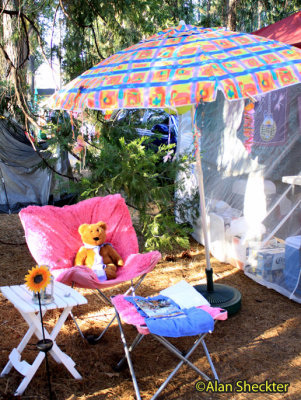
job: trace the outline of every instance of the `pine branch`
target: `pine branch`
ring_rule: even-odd
[[[36,147],[31,138],[30,135],[27,135],[28,138],[33,148],[33,149],[41,159],[43,162],[51,171],[60,176],[67,178],[76,182],[78,182],[78,179],[74,177],[71,177],[67,175],[63,174],[59,172],[48,163],[46,159],[42,156],[40,152]]]
[[[67,19],[73,23],[77,26],[81,28],[90,28],[93,26],[91,25],[83,25],[79,23],[70,16],[67,12],[63,4],[63,0],[59,0],[59,3],[62,10]]]
[[[64,7],[63,2],[63,0],[59,0],[59,3],[62,10],[67,19],[69,20],[77,26],[84,29],[91,29],[92,31],[95,44],[97,51],[98,54],[101,59],[103,59],[105,58],[101,53],[98,45],[97,42],[95,31],[93,27],[93,24],[88,25],[84,25],[79,23],[75,20],[69,15]]]

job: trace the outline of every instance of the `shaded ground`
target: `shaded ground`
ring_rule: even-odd
[[[216,393],[198,393],[194,387],[198,379],[194,371],[183,366],[159,398],[171,400],[179,399],[190,400],[204,399],[217,400],[221,399],[232,400],[283,400],[301,400],[301,306],[285,297],[254,282],[245,276],[242,272],[227,264],[219,263],[212,257],[215,281],[228,284],[239,289],[242,295],[242,309],[226,321],[217,324],[214,333],[208,336],[206,342],[221,381],[227,383],[245,379],[251,382],[261,383],[266,380],[280,382],[288,382],[290,386],[287,394],[233,393],[224,394]],[[75,380],[63,366],[56,364],[50,356],[51,381],[56,398],[60,400],[134,400],[134,391],[128,370],[116,374],[111,367],[119,359],[123,352],[118,327],[115,322],[99,344],[92,346],[83,341],[76,330],[72,320],[68,320],[56,339],[58,344],[76,362],[78,370],[83,377],[82,381]],[[154,295],[164,288],[184,279],[194,285],[204,281],[205,256],[203,247],[192,240],[190,251],[171,254],[162,261],[146,279],[140,291],[142,295]],[[0,285],[22,284],[28,269],[35,265],[24,242],[23,231],[17,215],[0,215],[0,241],[11,243],[19,243],[19,246],[0,244]],[[146,337],[135,351],[133,360],[143,399],[149,399],[156,389],[173,369],[177,362],[174,357],[150,337]],[[11,349],[17,346],[27,329],[27,325],[8,300],[0,294],[0,371],[5,367]],[[102,329],[113,314],[110,308],[102,304],[92,291],[80,290],[88,298],[88,304],[74,309],[81,327],[85,332],[96,333]],[[21,398],[26,399],[49,399],[44,362]],[[0,399],[13,399],[12,395],[22,379],[19,373],[13,369],[9,375],[0,379]],[[191,358],[205,373],[210,374],[210,369],[200,347]],[[31,344],[23,353],[26,360],[30,362],[36,357],[35,342],[32,338]],[[45,325],[50,331],[59,315],[56,310],[45,316]],[[173,340],[183,350],[192,342],[191,338]],[[125,326],[126,337],[133,338],[136,332],[131,326]],[[119,286],[117,291],[122,292],[123,287]],[[106,291],[109,295],[114,292]]]

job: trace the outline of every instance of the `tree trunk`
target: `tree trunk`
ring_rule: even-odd
[[[257,30],[261,28],[261,16],[262,8],[262,4],[260,0],[258,0],[257,3],[257,29],[253,29],[256,30]]]
[[[229,0],[224,0],[223,5],[223,10],[222,17],[223,25],[224,27],[228,27],[228,22],[229,6]]]
[[[231,30],[231,31],[235,31],[236,29],[236,1],[238,0],[229,0],[229,9],[227,23],[227,28]]]
[[[211,4],[211,0],[207,0],[207,18],[209,21],[210,17],[210,12]]]
[[[3,44],[6,52],[11,60],[13,65],[17,68],[21,65],[23,66],[24,61],[28,58],[27,46],[27,42],[28,38],[23,30],[21,19],[19,17],[13,16],[4,13],[2,14]],[[17,0],[12,0],[9,2],[2,2],[2,4],[6,10],[15,11],[19,9],[19,5]],[[19,37],[15,43],[12,38],[15,34],[16,29],[18,32]],[[7,64],[7,73],[10,74],[9,66]]]
[[[2,14],[2,28],[3,46],[10,59],[15,66],[16,59],[14,49],[13,51],[12,41],[11,39],[13,35],[12,21],[12,17],[6,14]],[[5,75],[8,76],[10,72],[11,65],[5,59]],[[12,5],[11,3],[6,5],[7,9],[12,9]]]

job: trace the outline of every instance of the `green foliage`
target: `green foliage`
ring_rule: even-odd
[[[70,118],[67,112],[53,112],[51,118],[41,131],[42,135],[45,135],[48,139],[48,147],[51,151],[58,146],[63,150],[71,151],[74,139],[78,134],[78,121],[74,120],[72,126]]]
[[[176,224],[175,219],[175,191],[182,186],[182,182],[176,179],[178,172],[187,170],[191,160],[186,156],[181,159],[166,162],[162,159],[170,152],[174,150],[174,145],[162,145],[154,151],[150,138],[144,137],[137,137],[134,130],[131,126],[127,126],[127,131],[120,127],[115,127],[106,122],[102,128],[102,134],[97,138],[90,140],[86,136],[87,144],[85,158],[86,169],[78,172],[79,181],[72,189],[77,191],[82,199],[108,194],[121,193],[128,205],[133,207],[137,216],[136,229],[144,236],[145,249],[171,249],[175,246],[188,247],[191,228],[184,224]],[[58,133],[54,123],[51,128],[54,135],[52,141],[54,145],[57,138],[61,147],[71,151],[70,128],[66,127],[66,135],[62,127]],[[187,202],[182,207],[191,208],[191,204]],[[79,131],[75,129],[75,138]]]
[[[17,50],[24,45],[24,35],[29,32],[30,55],[34,56],[35,69],[40,64],[42,59],[38,36],[30,21],[38,28],[46,55],[56,54],[60,61],[66,83],[92,66],[113,54],[163,29],[177,25],[181,19],[187,23],[203,26],[226,26],[229,13],[229,4],[233,4],[232,11],[236,15],[236,30],[251,32],[263,26],[277,21],[297,11],[300,6],[300,0],[247,0],[243,2],[236,0],[183,0],[105,0],[64,0],[58,4],[65,9],[57,12],[58,2],[51,0],[24,0],[20,3],[9,4],[9,9],[14,9],[27,16],[25,29],[18,15],[9,19],[12,23],[11,43],[5,43],[4,36],[0,38],[0,44],[5,47],[11,45]],[[146,248],[171,248],[175,245],[188,246],[188,237],[190,227],[175,222],[174,214],[184,216],[186,212],[196,217],[199,202],[194,195],[191,199],[185,197],[185,204],[175,204],[175,193],[182,188],[182,182],[176,178],[177,172],[186,170],[190,162],[188,157],[163,163],[163,158],[172,150],[172,146],[161,146],[155,152],[149,139],[136,137],[135,131],[131,125],[116,128],[104,122],[100,115],[89,110],[88,115],[95,121],[95,115],[101,126],[97,128],[101,133],[100,138],[91,140],[86,148],[86,153],[79,164],[78,172],[80,181],[76,189],[83,198],[110,193],[121,193],[138,212],[140,229],[144,236]],[[72,127],[69,117],[62,115],[53,119],[44,130],[49,138],[50,148],[72,151],[74,143],[79,134],[79,126],[75,120]],[[9,68],[2,53],[0,60],[0,114],[9,111],[16,116],[20,110],[15,106],[15,92],[6,81],[6,74]],[[62,39],[50,48],[49,35],[46,42],[46,35],[52,28],[54,15],[56,15],[55,27],[61,26]],[[83,163],[88,168],[88,174],[82,175]],[[29,92],[24,78],[24,96]],[[26,72],[18,76],[25,78]]]
[[[0,80],[0,116],[3,116],[9,114],[12,116],[22,124],[24,124],[24,116],[20,109],[16,104],[15,97],[15,89],[13,85],[8,81],[4,81]]]
[[[234,6],[234,12],[236,15],[236,31],[251,32],[278,21],[300,10],[300,0],[293,0],[289,1],[285,0],[246,0],[242,1],[234,0],[198,0],[195,5],[195,11],[198,21],[198,25],[207,27],[218,26],[223,26],[227,27],[227,22],[230,10],[229,7],[231,2]]]
[[[71,18],[65,19],[65,33],[63,44],[65,51],[63,65],[66,82],[116,52],[123,49],[160,30],[178,24],[181,19],[188,23],[194,22],[193,2],[188,1],[164,0],[160,2],[153,0],[109,0],[105,1],[93,0],[86,1],[76,0],[70,2],[64,1],[65,9]]]
[[[162,248],[166,250],[171,250],[175,247],[189,248],[189,235],[193,232],[190,226],[186,224],[178,224],[175,220],[175,216],[170,214],[166,214],[163,212],[159,212],[156,216],[152,216],[145,214],[142,216],[143,228],[143,232],[145,236],[146,241],[145,246],[148,249],[155,249]]]

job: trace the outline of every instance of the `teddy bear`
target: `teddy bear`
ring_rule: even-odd
[[[102,281],[116,278],[117,267],[122,267],[124,263],[121,257],[111,244],[106,242],[106,232],[107,226],[105,222],[101,221],[94,224],[83,224],[79,226],[78,231],[82,239],[83,245],[78,251],[75,257],[74,265],[85,265],[92,269],[96,274],[99,280]]]

